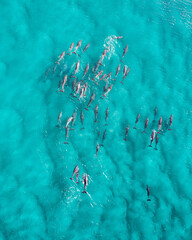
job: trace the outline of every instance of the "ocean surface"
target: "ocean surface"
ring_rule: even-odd
[[[68,0],[62,1],[0,0],[0,42],[0,166],[0,240],[30,240],[34,239],[49,240],[162,240],[192,240],[192,81],[192,2],[187,0],[160,0],[150,1],[126,0],[122,1],[106,0]],[[96,85],[89,77],[94,77],[93,71],[104,49],[111,46],[100,69],[107,73],[112,72],[108,87],[113,83],[113,88],[106,98],[101,99],[105,80]],[[81,81],[85,66],[89,61],[90,69],[84,80],[88,83],[86,97],[79,100],[71,95],[74,69],[80,59],[80,68],[77,74],[77,81]],[[163,119],[162,129],[156,151],[155,142],[149,147],[152,130],[158,130],[158,122],[161,115]],[[76,117],[73,130],[69,130],[68,144],[62,144],[65,140],[65,126],[68,118],[72,116],[76,109]],[[72,41],[75,47],[80,39],[83,45],[76,52],[82,55],[68,54],[57,64],[60,55],[63,51],[67,53]],[[64,93],[57,92],[59,83],[67,73],[68,77]],[[79,183],[70,180],[75,165],[79,166]],[[88,175],[87,195],[82,193],[84,187],[82,181],[83,172]],[[124,64],[130,67],[130,73],[121,85]],[[88,111],[84,109],[87,105],[93,90],[96,96]],[[106,129],[106,137],[96,157],[96,145],[102,143],[103,134]],[[118,64],[121,63],[121,70],[116,81],[113,81]],[[94,122],[94,108],[98,104],[98,122]],[[84,112],[84,125],[85,129],[81,129],[80,112]],[[109,107],[108,125],[105,127],[105,110]],[[147,116],[150,120],[146,132],[142,133]],[[173,114],[172,130],[168,131],[170,114]],[[124,48],[128,43],[128,51],[123,59],[120,63]],[[140,114],[137,129],[133,129],[138,112]],[[55,127],[58,123],[58,115],[62,111],[60,127]],[[147,184],[150,189],[150,197],[151,201],[147,201]],[[88,42],[91,46],[82,54],[82,50]],[[125,142],[124,140],[127,124],[130,128]],[[157,114],[154,118],[154,107],[157,107]],[[124,36],[117,40],[114,36]]]

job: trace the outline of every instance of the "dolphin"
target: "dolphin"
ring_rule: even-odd
[[[97,104],[94,111],[95,115],[95,121],[93,122],[97,122],[97,118],[98,110],[98,106]]]
[[[111,71],[107,76],[106,81],[108,81],[108,80],[111,76]]]
[[[156,143],[155,150],[157,150],[157,147],[159,136],[160,135],[156,134],[156,139],[155,137]]]
[[[99,84],[94,80],[98,78],[100,77],[98,76],[101,76],[103,72],[103,70],[99,71],[98,73],[95,77],[95,79],[94,78],[90,78],[97,84],[95,85]]]
[[[69,49],[69,53],[67,53],[67,55],[71,55],[69,54],[72,49],[73,49],[74,43],[75,42],[72,42]]]
[[[160,131],[162,127],[162,117],[160,117],[158,125],[158,132],[156,133],[160,133]]]
[[[63,59],[65,55],[65,51],[63,51],[60,56],[58,62],[55,63],[60,64],[59,62]]]
[[[106,74],[104,74],[99,80],[99,81],[103,80],[106,76]]]
[[[79,177],[79,169],[78,165],[76,165],[73,171],[73,174],[71,178],[69,179],[73,180],[73,178],[75,175],[76,173],[76,177],[78,173],[78,175]],[[77,182],[78,184],[78,176],[77,179],[76,183]]]
[[[89,63],[88,63],[85,68],[83,78],[84,78],[87,73],[89,69]]]
[[[122,39],[124,37],[122,36],[115,36],[111,38],[115,39]]]
[[[72,121],[73,117],[70,117],[67,121],[67,123],[65,127],[66,128],[68,128],[69,123]]]
[[[74,110],[72,117],[72,125],[73,127],[76,117],[76,113],[77,115],[76,110]]]
[[[155,134],[156,132],[157,131],[153,130],[150,138],[151,142],[152,143],[148,146],[151,147],[152,147],[152,144],[155,138]]]
[[[79,171],[76,173],[76,183],[78,183]]]
[[[140,114],[138,114],[135,122],[135,126],[134,129],[136,129],[136,126],[139,120],[140,116]]]
[[[129,124],[126,128],[126,131],[124,140],[127,141],[126,137],[127,137],[129,130]]]
[[[107,90],[103,95],[105,97],[106,97],[108,93],[112,90],[113,84],[111,84],[109,88]]]
[[[84,87],[84,96],[86,96],[85,93],[86,95],[87,86],[87,82],[85,83],[83,89]]]
[[[169,129],[167,130],[171,130],[171,127],[173,119],[173,116],[172,113],[169,119],[170,120],[169,123]]]
[[[68,144],[67,139],[69,135],[69,127],[66,127],[66,132],[65,136],[66,142],[65,140],[64,144]]]
[[[97,158],[99,149],[99,146],[100,148],[99,143],[97,143],[96,150],[96,155],[95,155]]]
[[[59,81],[59,82],[58,90],[61,86],[62,82],[62,80]]]
[[[107,107],[105,117],[106,124],[104,125],[107,125],[108,116],[109,112],[109,107]]]
[[[84,129],[83,123],[84,121],[84,116],[83,111],[81,111],[81,115],[80,115],[82,126],[82,128],[80,129]]]
[[[74,52],[72,53],[76,54],[76,52],[81,45],[81,41],[82,43],[81,39],[77,44],[77,45]]]
[[[101,59],[102,62],[107,53],[107,49],[104,49],[103,53],[102,54],[102,59],[101,57],[102,61]]]
[[[116,78],[119,73],[121,66],[121,64],[119,64],[116,71],[115,78],[112,80],[116,81]]]
[[[146,122],[145,120],[144,131],[141,133],[144,133],[147,127],[149,122],[149,118],[147,118]]]
[[[77,73],[79,69],[80,61],[78,61],[75,68],[75,75]]]
[[[150,191],[150,189],[148,185],[147,187],[146,191],[147,189],[147,194],[148,198],[147,201],[151,201],[151,199],[149,199]]]
[[[72,92],[74,90],[76,83],[76,79],[74,79],[72,83]]]
[[[129,73],[130,69],[130,67],[126,69],[124,66],[124,71],[125,69],[123,79],[121,82],[123,85],[123,80],[126,78]]]
[[[81,88],[80,96],[78,100],[80,100],[84,95],[84,88]]]
[[[102,69],[101,71],[99,71],[97,75],[96,74],[95,78],[98,78],[102,75],[103,71]]]
[[[90,99],[88,105],[86,106],[88,107],[84,109],[88,110],[88,108],[92,102],[95,98],[95,92],[93,92]]]
[[[108,83],[106,83],[103,89],[103,96],[106,91],[108,86]]]
[[[88,43],[83,50],[83,52],[84,52],[89,48],[90,44],[91,43]]]
[[[80,82],[79,82],[76,87],[76,90],[75,94],[76,96],[79,92],[80,88],[81,87]]]
[[[157,114],[157,107],[155,107],[154,112],[154,120],[155,122],[155,118]]]
[[[121,62],[123,62],[123,59],[128,50],[128,43],[124,49],[122,57]]]
[[[103,143],[106,137],[106,133],[107,131],[106,128],[103,134],[102,143],[100,146],[104,146]]]
[[[63,79],[62,87],[63,88],[59,91],[64,92],[64,85],[66,84],[67,80],[67,74],[66,74]]]
[[[62,112],[62,110],[59,114],[58,119],[58,123],[57,127],[59,127],[59,123],[61,122]]]
[[[86,190],[86,188],[88,184],[88,178],[86,173],[84,177],[83,176],[84,182],[84,191],[81,193],[87,193]]]

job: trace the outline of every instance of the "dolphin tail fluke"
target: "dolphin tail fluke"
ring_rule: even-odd
[[[161,134],[158,130],[157,134]]]
[[[152,147],[152,145],[150,145],[147,147]]]
[[[70,144],[68,142],[64,142],[63,144]]]
[[[86,128],[82,127],[81,130],[85,129]]]
[[[73,180],[73,178],[69,178],[72,180]]]
[[[64,90],[59,90],[60,92],[64,92]]]
[[[171,131],[173,129],[170,128],[167,130]]]
[[[81,192],[84,193],[88,193],[85,191]]]
[[[156,150],[158,150],[156,146],[155,149]]]
[[[111,79],[115,81],[117,80],[115,79]]]
[[[68,53],[66,54],[70,56],[70,54]]]
[[[55,126],[59,128],[60,127],[59,124]]]
[[[151,201],[152,200],[148,198],[147,201]]]
[[[87,109],[86,107],[85,110],[89,111],[88,107]]]
[[[144,131],[141,132],[144,133],[145,133],[145,129]]]
[[[102,63],[98,63],[102,66],[104,65]]]
[[[124,141],[127,141],[126,137],[125,139],[124,137]]]
[[[119,60],[122,62],[123,64],[123,60]]]
[[[81,55],[78,54],[78,55],[81,59]]]
[[[104,126],[108,126],[107,122]]]
[[[72,76],[70,77],[76,78],[76,76]]]
[[[72,52],[72,53],[77,55],[77,53],[76,52]]]
[[[97,122],[97,120],[93,121],[96,122]]]
[[[102,144],[99,145],[102,147],[104,147],[104,145]]]
[[[123,84],[124,84],[122,80],[120,83]]]
[[[132,128],[135,129],[136,129],[136,125],[135,127]]]
[[[79,183],[77,180],[76,183]]]
[[[61,64],[59,62],[55,62],[59,65]]]

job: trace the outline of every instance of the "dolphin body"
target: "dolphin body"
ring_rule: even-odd
[[[88,177],[87,177],[87,174],[85,174],[85,176],[83,176],[83,179],[84,181],[83,182],[84,183],[84,191],[82,193],[88,193],[86,192],[86,188],[88,184]],[[84,175],[84,174],[83,174]]]
[[[98,106],[97,104],[94,111],[95,115],[95,121],[93,122],[97,122],[97,118],[98,110]]]
[[[147,118],[147,120],[145,122],[144,129],[142,133],[144,133],[147,127],[149,122],[149,118]]]
[[[169,123],[169,129],[167,130],[171,130],[171,126],[173,121],[173,116],[172,113],[169,119],[170,120]]]
[[[122,57],[121,62],[123,62],[123,59],[128,50],[128,43],[124,49]]]
[[[126,128],[126,131],[124,140],[127,141],[126,137],[127,137],[129,130],[129,124]]]
[[[140,116],[140,114],[138,114],[135,122],[135,126],[134,129],[136,129],[136,126],[139,120]]]
[[[78,165],[76,165],[75,169],[74,167],[72,178],[69,179],[73,180],[74,175],[76,174],[76,183],[78,183],[79,169]]]
[[[116,81],[116,79],[120,71],[121,65],[122,64],[119,64],[116,71],[115,78],[112,80]]]
[[[147,192],[147,195],[148,197],[147,201],[151,201],[151,199],[149,199],[150,193],[150,189],[148,185],[147,186],[147,190],[146,188]]]

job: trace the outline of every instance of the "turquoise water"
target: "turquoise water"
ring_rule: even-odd
[[[1,186],[0,197],[0,239],[40,239],[61,240],[68,239],[87,240],[102,239],[161,240],[183,239],[187,240],[192,238],[192,162],[191,158],[192,100],[192,49],[191,45],[192,33],[192,5],[190,1],[108,1],[73,1],[30,1],[22,0],[18,1],[2,0],[0,4],[1,27],[0,64],[1,91],[0,98],[0,182]],[[65,73],[70,74],[79,58],[74,55],[65,57],[64,63],[59,66],[53,75],[52,69],[62,51],[67,51],[72,41],[76,44],[81,38],[83,47],[90,42],[90,47],[80,58],[80,71],[77,75],[80,79],[88,61],[91,67],[95,66],[105,47],[110,45],[111,49],[104,61],[105,67],[100,67],[107,73],[112,72],[113,79],[124,48],[128,43],[129,49],[124,58],[124,63],[130,67],[130,72],[123,85],[120,82],[123,76],[122,70],[106,100],[99,99],[105,82],[97,86],[87,78],[88,84],[87,97],[80,101],[71,96],[71,79],[64,93],[55,93]],[[73,113],[76,108],[77,114],[74,130],[69,132],[69,144],[64,146],[65,128],[56,128],[58,115],[62,111],[62,127]],[[159,117],[162,116],[164,133],[159,136],[158,151],[148,147],[152,128],[157,130]],[[78,164],[80,171],[80,178],[84,172],[88,174],[87,194],[82,194],[83,184],[70,181],[74,167]],[[96,88],[96,98],[88,111],[84,110],[85,119],[84,123],[85,129],[81,131],[80,112],[86,106],[91,94]],[[100,147],[97,159],[95,155],[97,142],[101,143],[105,128],[107,132],[104,147]],[[94,107],[99,104],[98,122],[94,124]],[[173,113],[172,131],[167,131],[167,121]],[[129,123],[130,127],[127,142],[123,141],[125,129]],[[104,126],[105,122],[105,109],[109,107],[108,126]],[[136,130],[133,129],[137,113],[141,115]],[[142,133],[147,116],[150,119],[146,133]],[[151,202],[147,202],[146,185],[149,185]],[[153,122],[155,105],[158,109],[155,122]],[[117,41],[111,38],[115,35],[124,37]],[[45,73],[50,66],[51,70],[46,77]]]

